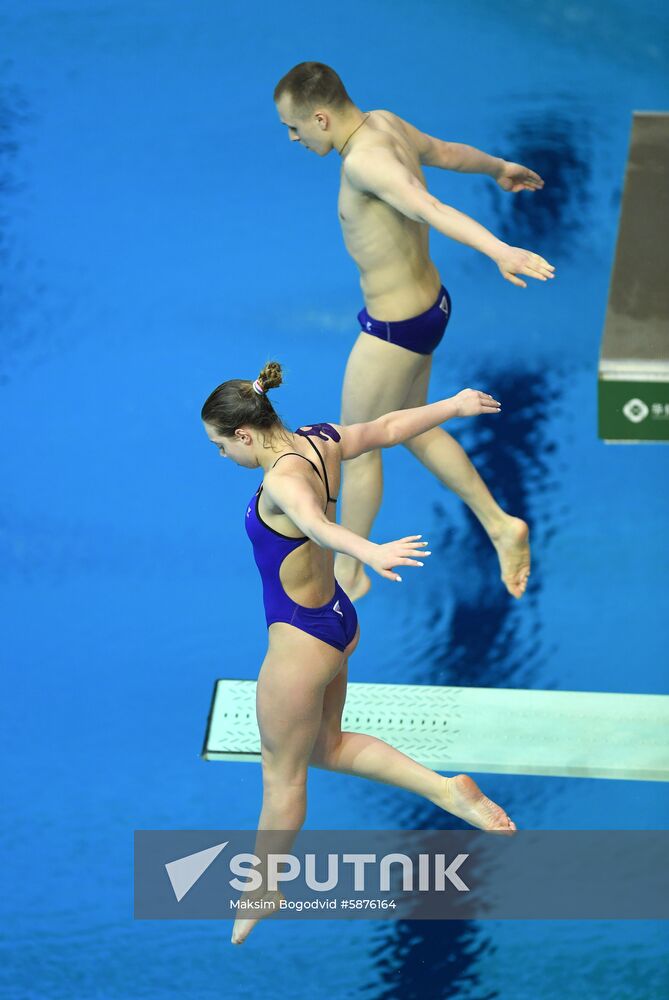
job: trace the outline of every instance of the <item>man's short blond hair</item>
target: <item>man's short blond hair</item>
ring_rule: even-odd
[[[331,67],[319,62],[302,62],[294,67],[280,79],[274,90],[274,101],[276,102],[285,95],[289,96],[298,114],[307,113],[320,104],[338,110],[351,102],[347,92],[339,76]]]

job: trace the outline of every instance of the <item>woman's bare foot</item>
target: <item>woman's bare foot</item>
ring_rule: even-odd
[[[445,779],[443,798],[439,803],[442,808],[475,827],[484,831],[512,835],[518,828],[501,807],[485,796],[473,779],[463,773],[454,777]]]
[[[371,580],[365,571],[361,563],[348,557],[343,557],[335,559],[335,577],[351,601],[355,602],[367,594],[371,587]]]
[[[242,944],[260,920],[279,912],[281,900],[285,898],[279,890],[269,891],[259,894],[245,894],[240,897],[240,907],[237,911],[239,915],[247,912],[249,916],[240,915],[235,919],[232,930],[231,943],[236,944]],[[243,909],[246,903],[247,910]]]
[[[521,518],[507,516],[500,531],[490,535],[493,544],[497,552],[501,570],[501,578],[509,592],[517,599],[522,597],[525,592],[530,571],[529,527]]]

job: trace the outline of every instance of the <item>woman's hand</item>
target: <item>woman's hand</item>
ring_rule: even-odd
[[[368,561],[368,565],[384,578],[397,582],[401,582],[401,576],[391,571],[397,566],[422,566],[423,562],[415,557],[419,556],[421,560],[432,554],[424,549],[428,545],[428,541],[420,541],[422,535],[413,535],[395,541],[375,546],[371,557]]]
[[[468,388],[451,397],[457,408],[457,416],[462,417],[474,416],[484,414],[498,413],[501,409],[501,404],[490,395],[481,391]]]

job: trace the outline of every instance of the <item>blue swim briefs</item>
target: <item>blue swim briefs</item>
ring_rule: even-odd
[[[443,285],[436,300],[432,307],[420,315],[405,320],[389,322],[373,319],[364,307],[358,315],[362,331],[383,340],[417,353],[428,355],[434,351],[442,339],[451,315],[451,297]]]

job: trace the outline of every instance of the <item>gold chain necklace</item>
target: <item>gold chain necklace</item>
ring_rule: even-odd
[[[369,117],[372,112],[368,112],[359,124],[350,134],[344,143],[339,151],[338,151],[341,156],[346,146],[352,137],[365,123]]]

